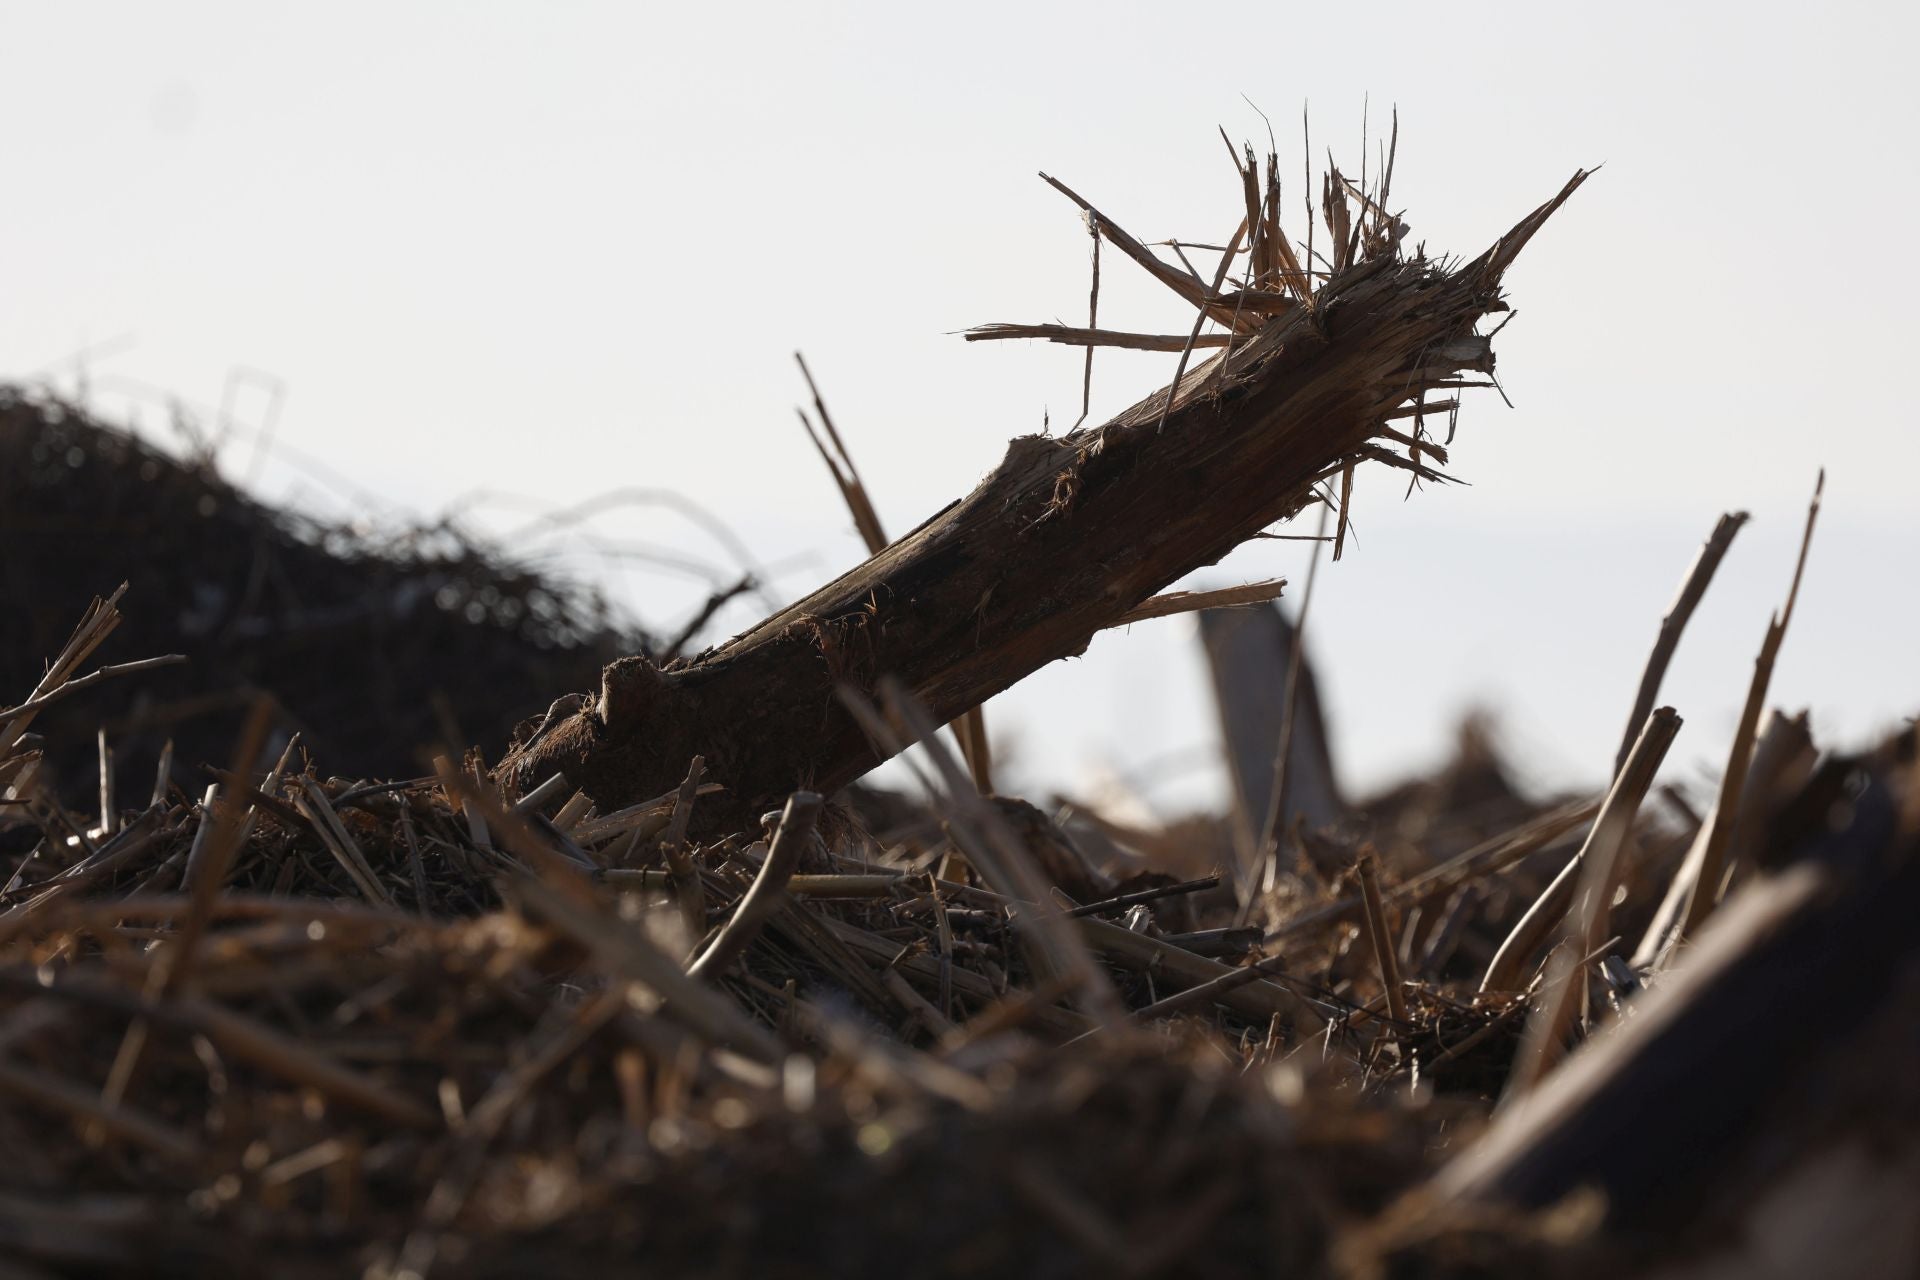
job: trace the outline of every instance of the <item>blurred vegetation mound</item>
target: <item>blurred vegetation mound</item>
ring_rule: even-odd
[[[543,577],[445,522],[395,530],[330,523],[254,501],[219,475],[211,458],[180,460],[68,403],[17,387],[0,389],[0,686],[31,689],[90,599],[128,580],[143,604],[101,654],[108,661],[179,652],[190,660],[135,684],[109,682],[50,711],[41,728],[56,742],[89,737],[62,728],[104,726],[123,764],[155,759],[170,737],[181,765],[227,764],[240,720],[257,692],[269,694],[328,758],[367,774],[418,773],[421,749],[434,742],[475,742],[498,749],[518,720],[543,710],[556,689],[590,687],[603,664],[624,653],[652,651],[649,638],[619,624],[599,594]],[[59,777],[90,786],[94,762],[54,758]]]

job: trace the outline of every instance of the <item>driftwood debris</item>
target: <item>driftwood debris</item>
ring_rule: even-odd
[[[869,694],[881,676],[891,675],[945,724],[1048,663],[1084,651],[1092,636],[1186,573],[1209,563],[1315,500],[1315,486],[1367,458],[1438,479],[1427,463],[1376,444],[1406,408],[1492,372],[1492,343],[1475,329],[1484,316],[1503,309],[1500,280],[1520,249],[1587,176],[1582,172],[1476,259],[1456,267],[1399,252],[1399,236],[1384,235],[1316,290],[1307,287],[1287,244],[1256,239],[1251,257],[1297,294],[1249,301],[1248,290],[1189,298],[1233,330],[1235,345],[1103,425],[1057,437],[1021,436],[977,488],[846,574],[721,646],[666,670],[637,655],[606,666],[598,692],[507,757],[500,776],[526,789],[559,772],[607,811],[670,788],[697,754],[729,789],[724,803],[702,808],[708,819],[758,812],[800,786],[830,795],[884,758],[840,703],[841,685]],[[1107,236],[1126,251],[1133,242],[1097,214]],[[1205,286],[1174,271],[1184,295]],[[1250,195],[1249,222],[1267,227]]]

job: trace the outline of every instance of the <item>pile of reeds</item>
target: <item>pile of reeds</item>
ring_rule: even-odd
[[[155,661],[88,668],[121,619],[119,594],[94,602],[0,726],[0,1274],[508,1276],[588,1269],[735,1275],[1553,1275],[1912,1274],[1920,1252],[1909,1209],[1920,1184],[1920,768],[1911,731],[1858,756],[1819,752],[1803,717],[1772,711],[1767,687],[1800,584],[1768,627],[1719,790],[1707,800],[1652,786],[1681,718],[1658,700],[1666,663],[1740,521],[1721,522],[1663,623],[1604,794],[1537,803],[1514,790],[1481,736],[1441,774],[1356,804],[1304,766],[1330,769],[1297,631],[1269,670],[1274,697],[1240,696],[1223,648],[1209,651],[1225,712],[1267,706],[1273,731],[1234,732],[1237,813],[1158,830],[1081,803],[1043,809],[990,791],[984,720],[969,697],[1110,625],[1208,602],[1156,594],[1172,570],[1314,501],[1343,515],[1355,465],[1395,439],[1391,465],[1429,475],[1428,393],[1493,360],[1483,337],[1432,344],[1499,306],[1498,274],[1558,199],[1460,271],[1398,258],[1406,224],[1386,211],[1389,183],[1326,183],[1327,256],[1280,235],[1278,179],[1245,161],[1245,214],[1211,286],[1159,264],[1199,313],[1183,361],[1212,319],[1229,331],[1220,359],[1089,435],[1020,444],[977,494],[889,545],[823,406],[821,445],[876,559],[734,643],[677,665],[629,654],[517,732],[505,768],[443,750],[427,775],[394,781],[291,727],[274,699],[250,697],[219,761],[162,755],[146,787],[101,734],[95,803],[50,779],[49,759],[73,741],[48,718],[100,687],[155,680]],[[1289,434],[1284,493],[1246,492],[1228,530],[1120,521],[1155,457],[1215,466],[1266,423]],[[1020,554],[1095,546],[1096,562],[1024,566],[1062,593],[1008,601],[953,587],[997,539]],[[895,755],[917,771],[920,799],[806,786]],[[967,607],[932,618],[852,588],[887,574]],[[1160,261],[1090,208],[1097,235]],[[1138,553],[1125,582],[1066,581],[1120,564]],[[1237,296],[1221,292],[1241,244],[1250,256]],[[1069,340],[1119,346],[1093,316]],[[54,486],[81,513],[85,488]]]
[[[1636,967],[1624,925],[1648,920],[1700,832],[1674,811],[1612,827],[1591,801],[1560,805],[1436,864],[1361,850],[1345,875],[1302,872],[1269,922],[1241,928],[1220,878],[1114,880],[1037,809],[978,797],[947,753],[934,807],[897,841],[804,793],[761,831],[690,841],[690,817],[718,788],[693,774],[677,792],[607,815],[557,785],[517,798],[444,758],[437,778],[385,784],[328,776],[295,745],[263,773],[247,763],[195,799],[172,787],[98,814],[73,814],[33,786],[32,700],[0,717],[0,840],[10,877],[0,903],[0,1240],[19,1273],[517,1275],[557,1267],[663,1267],[708,1273],[1369,1274],[1379,1262],[1445,1272],[1461,1249],[1498,1274],[1591,1273],[1649,1245],[1639,1216],[1614,1229],[1575,1192],[1625,1144],[1686,1145],[1684,1088],[1720,1093],[1723,1080],[1686,1077],[1765,1030],[1697,1011],[1705,1040],[1645,1069],[1620,1031],[1673,1020],[1696,948]],[[1743,831],[1751,896],[1815,872],[1831,882],[1796,910],[1859,909],[1916,879],[1920,808],[1909,741],[1881,758],[1775,775]],[[1879,973],[1842,948],[1753,959],[1764,999],[1803,961],[1853,987],[1825,1041],[1772,1028],[1773,1056],[1742,1062],[1754,1098],[1793,1112],[1782,1091],[1844,1069],[1862,1036],[1912,1048],[1886,1010],[1915,1012],[1915,942],[1881,925]],[[1605,1140],[1551,1177],[1522,1159],[1518,1212],[1458,1171],[1513,1129],[1514,1099],[1608,1053],[1647,1074]],[[1586,897],[1500,977],[1523,908],[1622,832],[1638,847],[1617,878],[1628,902],[1594,947]],[[1664,1189],[1690,1211],[1736,1212],[1754,1180],[1724,1152],[1713,1181]],[[1023,902],[984,888],[972,868],[1012,864],[1105,898],[1077,903],[1056,887]],[[35,697],[56,702],[118,614],[100,602]],[[1690,1136],[1737,1152],[1777,1134],[1734,1129]],[[1845,1109],[1841,1087],[1822,1085],[1803,1105]],[[1633,1116],[1680,1108],[1636,1140]],[[1913,1113],[1913,1090],[1889,1089],[1894,1118]],[[1835,835],[1824,795],[1855,806]],[[1879,1135],[1825,1127],[1823,1142]]]

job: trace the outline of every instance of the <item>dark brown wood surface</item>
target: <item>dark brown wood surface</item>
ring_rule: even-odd
[[[707,821],[749,818],[800,786],[830,794],[875,766],[882,758],[837,700],[842,683],[867,692],[883,674],[897,677],[944,723],[1054,660],[1083,652],[1092,636],[1151,595],[1305,506],[1316,483],[1357,458],[1398,459],[1400,466],[1425,467],[1372,443],[1397,407],[1492,369],[1491,345],[1475,328],[1482,316],[1502,309],[1500,278],[1523,244],[1585,177],[1580,174],[1481,257],[1456,269],[1387,251],[1338,273],[1318,291],[1312,311],[1298,307],[1187,374],[1173,399],[1158,391],[1108,423],[1062,436],[1015,438],[998,467],[969,494],[857,567],[722,646],[666,672],[635,656],[606,667],[599,692],[508,756],[501,771],[524,788],[560,771],[604,811],[672,788],[697,754],[729,791],[702,811]]]

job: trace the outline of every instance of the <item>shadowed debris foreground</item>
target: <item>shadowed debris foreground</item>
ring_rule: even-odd
[[[1191,852],[1206,833],[1100,830],[1132,851],[1072,881],[1094,901],[1011,899],[972,867],[1072,868],[1077,841],[1038,810],[947,789],[903,837],[798,796],[779,832],[689,841],[691,811],[720,793],[694,773],[675,791],[605,816],[557,792],[518,805],[445,762],[438,781],[385,784],[324,777],[293,750],[249,781],[76,818],[31,784],[37,750],[18,746],[23,714],[0,717],[0,1058],[0,1251],[23,1274],[514,1276],[558,1270],[729,1276],[922,1275],[1574,1276],[1745,1274],[1784,1255],[1798,1273],[1901,1274],[1920,1254],[1904,1210],[1920,1187],[1920,946],[1904,919],[1920,883],[1920,775],[1912,735],[1769,785],[1748,829],[1753,858],[1722,909],[1665,969],[1628,970],[1610,943],[1590,984],[1594,1015],[1567,1028],[1565,1064],[1515,1100],[1529,1030],[1552,1004],[1555,949],[1502,990],[1474,989],[1510,926],[1593,836],[1595,805],[1446,800],[1450,778],[1367,803],[1383,866],[1289,882],[1268,925],[1238,930],[1219,874],[1182,882],[1138,867],[1164,841]],[[1647,924],[1698,827],[1641,815],[1614,930]],[[1024,931],[1037,917],[1067,931],[1114,1006],[1106,1014]],[[47,698],[112,623],[114,606],[96,608],[55,666]],[[1317,832],[1306,861],[1329,865],[1363,828]]]

